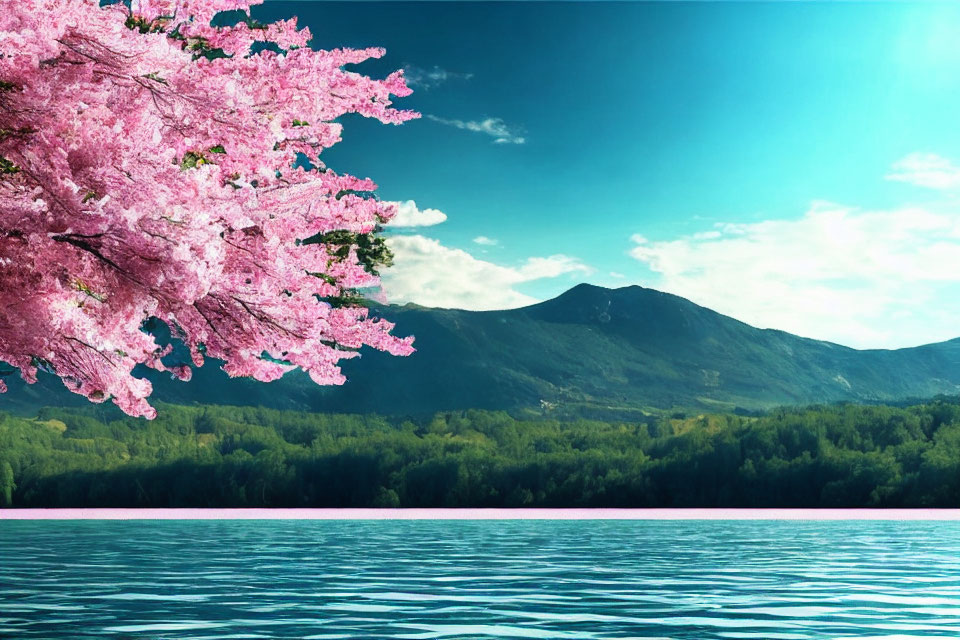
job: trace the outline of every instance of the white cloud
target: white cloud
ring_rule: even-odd
[[[406,235],[389,238],[387,242],[394,254],[394,266],[383,272],[383,287],[391,303],[414,302],[425,306],[479,310],[514,308],[533,304],[539,300],[514,289],[515,285],[571,274],[590,274],[593,270],[577,259],[563,255],[529,258],[519,266],[509,267],[478,259],[465,251],[444,246],[439,241],[419,235]]]
[[[608,276],[618,279],[625,279],[626,275],[622,273],[618,272],[611,271]]]
[[[907,155],[893,164],[891,173],[886,176],[887,180],[904,182],[918,186],[941,190],[948,190],[960,187],[960,167],[956,166],[948,159],[933,153],[926,153],[916,152]]]
[[[479,121],[467,121],[455,119],[448,119],[428,114],[427,118],[439,123],[461,129],[482,133],[494,138],[493,142],[497,144],[524,144],[526,139],[514,131],[500,118],[489,118]]]
[[[440,210],[428,208],[420,210],[413,199],[401,202],[396,202],[398,207],[396,216],[388,222],[386,226],[395,228],[404,227],[420,227],[437,225],[447,220],[447,216]]]
[[[450,80],[459,79],[468,80],[473,77],[473,73],[468,73],[456,72],[443,69],[436,65],[429,69],[425,69],[414,65],[404,65],[404,76],[409,87],[418,87],[427,90],[442,84]]]
[[[722,232],[715,230],[700,232],[694,234],[693,238],[697,240],[709,240],[718,238],[722,237]]]
[[[864,211],[819,201],[800,219],[717,225],[713,231],[653,243],[638,235],[630,254],[657,274],[659,281],[649,284],[759,327],[780,329],[801,335],[862,347],[899,347],[948,339],[960,335],[960,211],[907,208],[885,211]]]
[[[486,246],[494,246],[499,244],[499,240],[480,235],[476,237],[472,240],[475,244]]]

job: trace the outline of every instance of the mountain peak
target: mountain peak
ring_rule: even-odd
[[[622,300],[646,297],[666,298],[690,304],[695,304],[686,299],[663,291],[634,284],[611,288],[584,282],[576,285],[552,299],[544,302],[558,301],[562,300],[568,302],[579,300],[615,299]]]
[[[524,308],[526,312],[535,317],[555,322],[595,323],[606,324],[626,324],[637,328],[642,327],[646,330],[659,326],[666,328],[670,326],[676,327],[687,323],[681,316],[705,313],[720,316],[683,298],[657,290],[635,285],[613,288],[604,287],[587,283],[581,283],[552,299]]]
[[[614,289],[585,282],[576,285],[569,289],[561,295],[565,295],[597,290],[606,291],[611,291]]]

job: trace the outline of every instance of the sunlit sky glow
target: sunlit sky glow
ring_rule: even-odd
[[[363,64],[357,71],[379,76],[403,66],[416,92],[401,105],[421,111],[425,118],[396,128],[348,117],[344,141],[325,156],[330,167],[377,180],[382,198],[402,202],[402,218],[388,229],[397,262],[384,279],[390,301],[476,309],[507,308],[547,299],[582,281],[613,287],[638,284],[675,293],[746,322],[859,347],[911,346],[960,336],[960,8],[956,3],[650,3],[270,2],[253,13],[271,19],[296,15],[315,32],[315,46],[385,46],[386,59]]]

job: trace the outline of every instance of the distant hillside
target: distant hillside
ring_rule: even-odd
[[[405,359],[370,351],[343,366],[350,381],[341,388],[319,388],[298,372],[271,384],[229,379],[211,363],[197,371],[191,384],[176,382],[150,372],[157,384],[155,399],[175,403],[217,403],[326,411],[395,414],[423,414],[442,410],[472,408],[495,409],[555,407],[629,408],[687,406],[758,409],[779,405],[843,401],[886,402],[960,392],[960,339],[913,348],[894,350],[858,350],[773,330],[760,330],[676,296],[636,286],[612,289],[582,284],[551,300],[521,309],[485,312],[424,308],[413,305],[379,308],[375,311],[397,323],[397,335],[415,334],[417,353]],[[48,378],[32,388],[13,383],[9,394],[0,397],[0,409],[28,411],[42,405],[83,403],[82,399],[66,391],[59,382]]]

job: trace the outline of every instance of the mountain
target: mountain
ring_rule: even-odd
[[[156,384],[154,400],[178,403],[235,404],[324,411],[394,414],[420,414],[453,409],[577,408],[598,410],[685,407],[761,409],[779,405],[844,401],[887,402],[960,392],[960,340],[896,350],[859,350],[778,331],[758,329],[674,295],[636,286],[613,289],[581,284],[552,300],[519,309],[481,312],[408,306],[378,307],[373,311],[396,322],[396,335],[416,335],[417,354],[403,359],[364,349],[362,357],[343,363],[348,382],[342,387],[318,387],[297,371],[269,384],[229,378],[211,363],[197,371],[189,384],[149,372]],[[56,379],[48,378],[32,387],[12,383],[10,393],[0,397],[0,410],[30,411],[44,404],[81,404],[86,401],[66,391]]]

